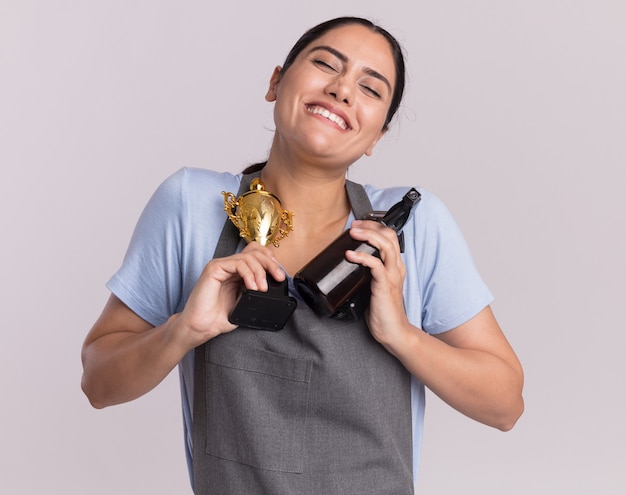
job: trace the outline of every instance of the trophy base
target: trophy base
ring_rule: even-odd
[[[268,276],[268,291],[264,292],[245,289],[228,318],[231,323],[240,326],[254,329],[270,331],[277,331],[282,329],[297,306],[296,298],[288,296],[288,281],[278,282]]]

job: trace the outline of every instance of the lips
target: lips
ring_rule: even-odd
[[[347,121],[343,117],[332,112],[326,108],[318,105],[307,105],[307,111],[313,114],[318,115],[334,123],[344,130],[349,130],[351,128]]]

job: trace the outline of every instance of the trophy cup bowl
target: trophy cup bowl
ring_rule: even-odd
[[[256,177],[250,184],[250,190],[238,198],[232,193],[223,191],[224,201],[224,209],[242,237],[248,242],[257,242],[263,246],[273,245],[278,248],[281,240],[285,238],[293,228],[293,213],[282,208],[280,201],[275,195],[265,190],[263,182]],[[233,310],[229,315],[229,321],[234,324],[251,328],[274,331],[282,329],[296,307],[296,300],[288,295],[288,281],[278,282],[268,275],[268,291],[264,292],[244,289]]]
[[[256,178],[251,181],[250,190],[237,199],[233,193],[227,192],[222,192],[224,199],[224,208],[232,222],[238,229],[241,236],[248,242],[256,241],[265,247],[271,243],[278,248],[280,240],[284,239],[293,228],[292,218],[293,213],[282,208],[280,201],[275,195],[265,190],[264,185],[260,179]]]

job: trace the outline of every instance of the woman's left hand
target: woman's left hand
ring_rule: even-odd
[[[347,251],[346,256],[347,260],[368,267],[371,271],[372,278],[370,303],[367,314],[367,320],[370,331],[375,339],[389,349],[394,347],[402,337],[401,332],[408,327],[408,321],[404,307],[403,298],[403,286],[406,273],[406,269],[401,256],[397,234],[391,229],[378,222],[369,220],[353,221],[350,231],[351,236],[355,239],[364,241],[379,250],[380,258],[363,252]]]

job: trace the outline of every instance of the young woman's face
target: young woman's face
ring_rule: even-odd
[[[333,29],[314,41],[301,52],[290,67],[283,73],[277,69],[272,77],[266,99],[275,102],[274,114],[276,127],[276,136],[283,146],[296,146],[298,151],[319,158],[329,158],[343,165],[350,165],[364,154],[370,155],[377,142],[384,133],[383,128],[392,97],[395,80],[395,65],[390,45],[384,37],[360,25],[355,24]]]

